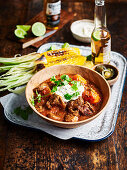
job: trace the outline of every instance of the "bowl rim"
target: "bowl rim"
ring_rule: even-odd
[[[30,99],[30,98],[28,99],[27,95],[27,91],[30,81],[36,77],[37,75],[38,74],[43,71],[43,72],[49,68],[49,67],[45,68],[34,74],[28,82],[26,86],[25,93],[26,98],[28,103],[30,106],[35,112],[37,114],[43,118],[45,121],[45,119],[49,122],[55,123],[61,125],[78,125],[84,123],[86,123],[92,120],[97,117],[101,114],[108,104],[110,100],[111,96],[111,91],[110,87],[108,83],[104,78],[104,77],[94,70],[92,69],[87,68],[87,67],[76,65],[66,64],[66,65],[64,64],[62,65],[58,65],[50,66],[50,69],[52,66],[52,68],[62,66],[68,66],[75,67],[75,66],[79,67],[83,69],[87,69],[93,72],[94,72],[104,80],[108,88],[109,96],[107,100],[107,103],[105,105],[98,113],[91,117],[87,119],[82,120],[77,122],[64,122],[55,120],[47,117],[42,114],[36,110],[36,108],[31,104]]]

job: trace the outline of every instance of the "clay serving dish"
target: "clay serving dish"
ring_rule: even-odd
[[[107,80],[107,81],[111,87],[115,82],[116,82],[119,76],[119,72],[117,68],[114,66],[110,64],[98,64],[94,66],[93,69],[96,70],[96,67],[101,66],[106,66],[104,67],[113,69],[114,73],[114,75],[111,80]]]
[[[110,95],[110,87],[106,80],[98,73],[95,71],[82,66],[70,65],[55,65],[57,66],[53,66],[43,69],[35,74],[30,80],[27,85],[26,88],[26,98],[31,108],[43,119],[56,126],[64,128],[74,128],[84,124],[94,119],[101,114],[101,113],[106,107],[109,101]],[[82,121],[76,122],[63,122],[54,120],[47,117],[38,112],[35,107],[31,104],[31,100],[33,93],[33,89],[39,85],[41,83],[55,75],[59,75],[60,74],[80,74],[80,75],[93,83],[101,90],[103,98],[103,101],[99,112],[95,115],[94,116]]]

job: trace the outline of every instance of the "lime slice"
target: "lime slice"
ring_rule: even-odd
[[[32,27],[30,25],[17,25],[17,27],[16,25],[17,29],[24,29],[22,30],[27,31]]]
[[[33,24],[32,27],[32,33],[36,36],[43,36],[45,34],[46,30],[46,28],[44,24],[40,22],[37,22]]]
[[[68,44],[67,42],[63,44],[62,47],[62,48],[66,48],[69,47],[69,42]]]
[[[15,35],[19,38],[26,38],[23,36],[27,34],[27,32],[22,29],[16,29],[14,32]]]
[[[101,38],[101,34],[100,30],[95,30],[95,32],[93,32],[92,37],[95,41],[99,41]]]

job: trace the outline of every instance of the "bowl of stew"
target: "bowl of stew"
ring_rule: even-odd
[[[45,68],[38,72],[31,78],[26,87],[26,98],[31,108],[43,119],[56,126],[64,128],[74,128],[82,125],[94,119],[101,114],[106,107],[109,101],[111,92],[110,87],[106,80],[100,74],[93,70],[82,66],[70,65],[58,65]]]

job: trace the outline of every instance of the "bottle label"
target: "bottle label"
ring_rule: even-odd
[[[47,3],[46,14],[49,15],[55,15],[60,14],[61,10],[61,1],[59,1],[55,3]]]

